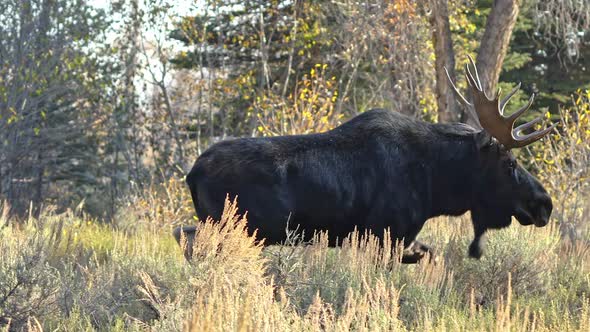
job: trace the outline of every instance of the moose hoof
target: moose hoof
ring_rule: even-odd
[[[401,262],[405,264],[414,264],[420,262],[424,257],[428,257],[429,263],[436,263],[438,260],[433,251],[431,247],[424,244],[418,241],[414,241],[404,251]]]
[[[469,252],[468,250],[469,257],[476,259],[480,259],[483,253],[480,247],[476,245],[470,245],[469,248]]]
[[[480,239],[478,238],[471,243],[469,247],[468,253],[470,258],[480,259],[483,253],[482,244]]]

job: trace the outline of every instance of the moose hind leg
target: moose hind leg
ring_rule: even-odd
[[[182,226],[174,229],[173,231],[173,235],[176,241],[179,245],[183,251],[184,256],[187,261],[191,260],[193,252],[194,241],[196,233],[196,226]]]

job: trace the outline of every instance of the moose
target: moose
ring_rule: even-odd
[[[552,131],[556,124],[527,134],[542,119],[539,118],[514,128],[515,121],[533,104],[534,94],[528,103],[509,116],[504,115],[505,106],[520,87],[520,83],[500,102],[500,90],[492,99],[487,96],[480,81],[475,63],[470,56],[465,74],[472,97],[472,103],[462,95],[449,77],[452,88],[458,99],[473,114],[476,125],[436,123],[429,123],[383,109],[374,109],[363,113],[328,132],[304,135],[234,139],[217,143],[200,155],[186,178],[197,215],[202,220],[208,217],[219,221],[226,196],[237,196],[240,210],[248,213],[248,229],[267,245],[281,243],[287,239],[286,226],[297,227],[308,237],[318,231],[327,231],[330,245],[335,246],[353,230],[369,231],[380,239],[389,234],[393,243],[400,242],[404,248],[402,263],[415,263],[431,252],[430,247],[415,240],[427,219],[442,215],[458,216],[470,211],[475,235],[467,251],[470,257],[480,258],[483,252],[482,237],[487,230],[508,227],[514,215],[521,225],[547,226],[552,210],[552,200],[539,181],[517,163],[511,149],[523,147],[540,139]],[[177,241],[194,238],[195,226],[176,228],[173,233]]]

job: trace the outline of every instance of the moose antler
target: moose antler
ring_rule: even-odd
[[[554,124],[545,129],[528,134],[522,134],[523,131],[532,127],[543,120],[540,117],[517,127],[513,128],[515,122],[519,116],[529,109],[533,102],[534,98],[534,93],[530,98],[527,104],[522,107],[517,111],[509,116],[505,117],[504,112],[505,107],[509,100],[519,89],[521,85],[520,83],[504,98],[500,102],[499,98],[501,90],[499,89],[494,98],[489,98],[484,91],[478,73],[474,60],[468,55],[470,63],[473,68],[475,75],[471,72],[469,65],[466,65],[466,71],[465,75],[473,96],[474,102],[470,103],[461,94],[450,77],[446,67],[445,71],[454,91],[462,104],[475,110],[476,117],[482,128],[494,137],[508,149],[523,147],[532,143],[538,140],[546,135],[556,127],[557,123]]]

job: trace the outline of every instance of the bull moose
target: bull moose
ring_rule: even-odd
[[[458,216],[470,211],[475,235],[467,253],[476,259],[482,256],[481,239],[486,230],[507,227],[513,215],[522,225],[546,226],[552,211],[552,200],[539,181],[518,164],[510,150],[531,144],[549,133],[556,125],[527,134],[522,134],[540,122],[540,118],[514,128],[514,123],[531,105],[534,98],[512,115],[504,116],[505,105],[519,88],[520,84],[500,102],[498,92],[494,98],[489,98],[484,91],[473,59],[469,58],[472,69],[467,64],[465,73],[473,102],[464,98],[450,79],[452,87],[458,98],[474,115],[479,128],[463,124],[428,123],[394,112],[382,109],[370,110],[327,132],[307,135],[233,139],[214,144],[198,158],[186,179],[198,218],[220,220],[226,195],[237,196],[240,209],[248,212],[248,228],[267,244],[278,244],[286,239],[286,224],[298,228],[308,235],[320,230],[328,232],[330,245],[334,245],[353,230],[368,231],[383,240],[384,228],[389,228],[392,242],[401,241],[405,248],[402,263],[415,263],[431,249],[415,240],[426,221],[430,218],[442,215]],[[174,235],[180,244],[181,233],[194,238],[195,226],[174,229]]]

